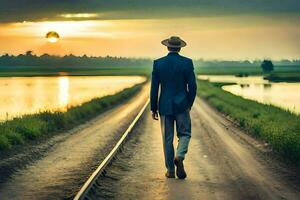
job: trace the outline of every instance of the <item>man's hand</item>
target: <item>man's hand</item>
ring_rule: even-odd
[[[152,112],[152,119],[154,120],[158,120],[158,113],[156,112]]]

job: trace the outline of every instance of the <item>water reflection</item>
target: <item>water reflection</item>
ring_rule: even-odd
[[[223,86],[222,88],[227,91],[245,98],[255,100],[262,103],[269,104],[284,108],[296,113],[300,113],[300,93],[297,91],[300,91],[300,83],[275,83],[264,80],[262,76],[237,77],[233,76],[226,76],[219,75],[217,76],[199,76],[200,79],[204,79],[213,82],[229,82],[237,84]]]
[[[59,92],[58,96],[59,100],[59,107],[63,108],[61,109],[66,109],[67,105],[68,105],[69,95],[69,78],[67,77],[60,77],[58,78],[59,84]]]
[[[269,83],[268,80],[264,80],[262,76],[256,76],[240,77],[229,75],[200,75],[197,77],[203,80],[208,80],[211,82],[218,82],[233,83],[244,84],[251,83],[258,84]]]
[[[107,95],[113,94],[125,88],[133,86],[135,84],[143,82],[146,78],[137,76],[101,76],[72,77],[62,76],[60,77],[20,77],[0,78],[0,120],[6,120],[14,117],[46,110],[65,110],[69,106],[77,105],[87,101],[95,97],[101,97]]]

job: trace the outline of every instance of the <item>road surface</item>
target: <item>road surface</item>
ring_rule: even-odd
[[[108,169],[106,176],[99,180],[99,190],[95,194],[98,199],[160,199],[164,200],[203,199],[299,199],[299,184],[290,177],[297,179],[296,175],[289,171],[266,160],[266,154],[269,150],[264,144],[251,138],[224,117],[212,109],[205,103],[197,99],[191,112],[192,120],[192,138],[185,165],[188,176],[186,180],[168,179],[164,177],[165,170],[164,165],[162,143],[159,122],[151,120],[150,112],[145,112],[132,133],[124,148],[113,163]],[[53,138],[55,141],[44,155],[17,171],[6,181],[0,184],[0,199],[71,199],[112,148],[114,144],[132,120],[147,99],[149,88],[146,87],[138,96],[123,104],[105,113],[67,134],[63,134]]]
[[[205,103],[197,99],[191,112],[192,120],[192,128],[193,132],[188,154],[185,162],[185,166],[188,176],[186,180],[170,179],[166,179],[164,176],[165,171],[163,157],[162,141],[160,131],[159,122],[152,120],[149,113],[145,113],[139,124],[132,133],[131,140],[129,140],[121,154],[117,158],[107,172],[105,176],[98,180],[99,187],[94,197],[98,199],[159,199],[163,200],[202,199],[235,199],[300,199],[299,185],[296,185],[286,177],[291,176],[291,172],[286,173],[281,169],[271,165],[264,158],[263,154],[270,150],[261,143],[251,138],[244,133],[231,122],[221,115],[217,113]]]

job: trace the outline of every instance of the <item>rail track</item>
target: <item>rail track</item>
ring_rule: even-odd
[[[84,184],[74,198],[74,200],[86,200],[93,199],[92,195],[96,190],[96,188],[98,184],[97,182],[101,180],[101,175],[105,175],[105,169],[111,164],[115,157],[122,147],[126,141],[132,130],[144,112],[147,107],[149,103],[149,99],[148,99],[140,111],[127,129],[111,151],[102,162],[98,167],[92,174]]]

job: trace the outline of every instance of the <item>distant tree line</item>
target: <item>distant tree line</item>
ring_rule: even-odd
[[[86,56],[88,55],[79,56],[71,55],[73,54],[62,56],[57,56],[46,54],[39,56],[35,55],[32,51],[28,51],[24,54],[21,54],[16,56],[7,54],[0,56],[0,66],[6,67],[13,66],[39,66],[44,67],[42,66],[49,67],[124,67],[131,66],[129,67],[136,66],[151,66],[153,62],[149,59],[140,59],[120,57],[116,57],[108,56],[102,57]]]
[[[265,61],[271,61],[269,60],[258,60],[250,61],[246,60],[238,61],[232,61],[214,60],[206,60],[200,59],[194,61],[194,65],[201,67],[201,66],[204,67],[259,67]],[[299,66],[300,69],[300,60],[288,60],[284,59],[286,60],[272,61],[274,65],[281,66]]]
[[[99,57],[83,55],[84,56],[76,56],[71,54],[63,56],[57,56],[53,55],[45,54],[39,56],[35,55],[32,51],[27,51],[25,54],[15,55],[4,54],[0,56],[0,67],[21,66],[29,66],[52,67],[138,67],[142,66],[147,67],[152,66],[153,60],[149,59],[139,58],[113,57],[111,56]],[[255,67],[261,66],[263,60],[247,61],[249,60],[239,61],[208,60],[199,59],[194,61],[194,65],[197,67],[250,67],[252,66]],[[282,60],[278,61],[273,61],[274,65],[296,66],[300,66],[300,60]]]

